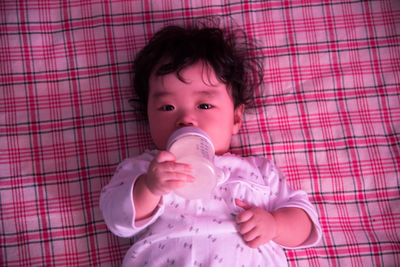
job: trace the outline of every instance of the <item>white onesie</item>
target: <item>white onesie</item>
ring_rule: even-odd
[[[235,205],[234,199],[237,198],[255,206],[271,211],[284,207],[296,207],[304,209],[314,223],[312,234],[299,248],[309,247],[316,244],[321,236],[321,230],[315,209],[309,201],[305,192],[292,190],[285,182],[282,173],[268,160],[261,157],[240,157],[228,153],[222,156],[215,156],[215,166],[221,169],[223,173],[210,199],[187,200],[173,193],[164,196],[152,217],[135,223],[135,204],[132,199],[132,192],[135,181],[140,175],[146,172],[151,161],[159,151],[149,151],[137,157],[127,159],[121,163],[109,184],[103,188],[100,199],[100,205],[106,224],[113,233],[121,237],[130,237],[135,236],[135,243],[128,251],[123,262],[123,266],[230,266],[287,266],[286,256],[281,246],[272,241],[255,249],[248,247],[243,241],[235,221],[235,216],[243,210]]]

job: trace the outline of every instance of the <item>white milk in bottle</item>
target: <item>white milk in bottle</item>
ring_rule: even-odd
[[[172,134],[168,141],[167,150],[175,155],[177,162],[184,163],[191,165],[193,170],[191,174],[195,177],[195,181],[192,183],[187,183],[181,188],[174,190],[176,194],[189,200],[209,197],[216,185],[216,170],[213,163],[215,152],[213,144],[207,134],[202,130],[196,127],[190,127],[184,127],[177,130]]]

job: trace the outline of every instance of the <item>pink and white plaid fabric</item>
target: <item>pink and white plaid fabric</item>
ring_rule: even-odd
[[[0,266],[120,266],[122,258],[133,240],[117,238],[107,230],[99,209],[99,192],[107,184],[118,163],[127,157],[136,155],[152,144],[145,120],[128,102],[133,96],[130,77],[133,57],[147,42],[156,30],[167,24],[180,24],[210,16],[218,16],[222,25],[239,25],[250,36],[257,39],[265,67],[264,84],[256,93],[256,108],[246,114],[244,127],[233,142],[233,153],[245,155],[262,155],[273,159],[287,175],[292,186],[307,191],[319,214],[324,235],[322,241],[314,249],[286,250],[289,266],[400,266],[400,139],[400,2],[396,0],[366,1],[300,1],[180,0],[144,1],[101,0],[25,1],[1,0],[0,6]]]

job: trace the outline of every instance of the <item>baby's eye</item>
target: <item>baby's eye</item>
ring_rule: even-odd
[[[211,109],[212,107],[212,105],[210,104],[200,104],[198,107],[198,108],[203,109]]]
[[[159,110],[164,111],[171,111],[175,109],[175,107],[171,105],[165,105],[159,108],[161,109]]]

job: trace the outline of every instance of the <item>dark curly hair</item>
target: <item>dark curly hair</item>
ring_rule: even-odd
[[[254,89],[261,84],[263,76],[263,68],[255,55],[251,56],[251,51],[256,52],[254,44],[247,38],[244,32],[239,30],[233,31],[226,31],[218,28],[208,27],[198,28],[200,27],[185,28],[178,26],[168,26],[157,32],[150,41],[138,54],[133,63],[133,86],[145,113],[147,112],[147,106],[149,90],[149,80],[150,76],[153,72],[157,75],[164,75],[176,72],[179,79],[183,81],[179,71],[200,61],[202,61],[212,67],[217,77],[222,83],[226,84],[233,98],[235,108],[242,104],[248,105],[252,103]]]

